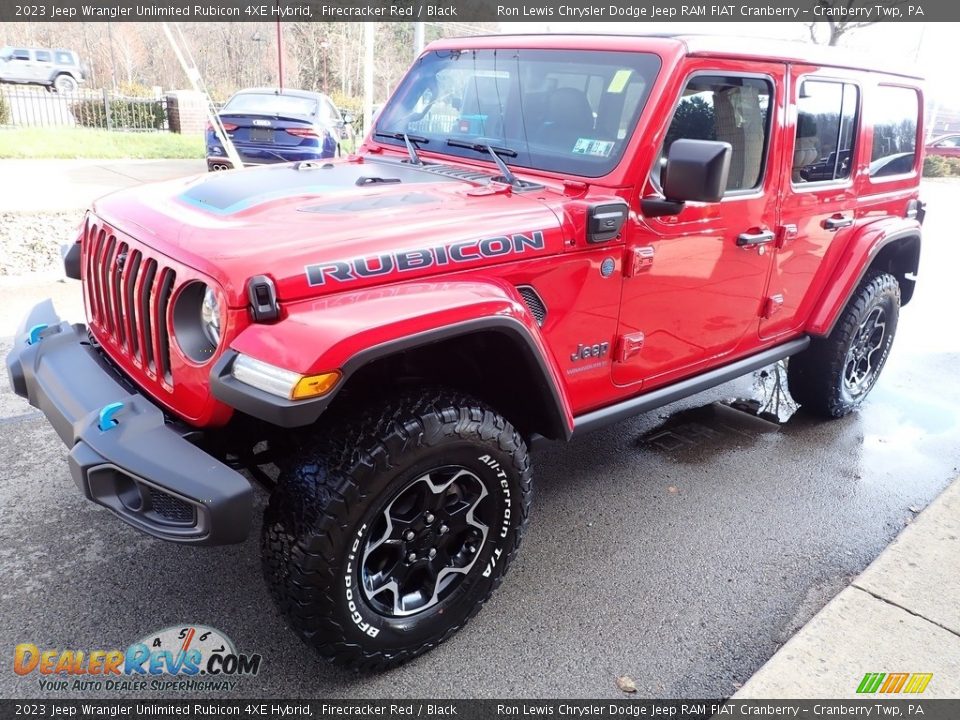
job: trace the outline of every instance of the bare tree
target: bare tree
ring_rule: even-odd
[[[861,0],[817,0],[817,5],[825,9],[825,16],[829,18],[827,21],[806,23],[812,42],[832,46],[837,46],[843,36],[853,31],[876,24],[878,21],[836,20],[835,17],[843,18],[850,17],[850,14],[839,14],[844,10],[849,11],[861,5]],[[889,8],[906,4],[906,0],[891,0],[883,4]],[[826,26],[828,33],[824,39],[818,31],[822,26]],[[868,0],[867,5],[880,5],[876,0]],[[838,11],[835,16],[832,11]]]

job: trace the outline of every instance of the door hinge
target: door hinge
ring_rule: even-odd
[[[775,247],[779,249],[784,247],[789,242],[795,240],[798,236],[798,228],[796,224],[783,224],[778,230]]]
[[[632,277],[650,270],[654,261],[655,251],[654,246],[643,246],[631,248],[628,253],[628,262],[624,263],[625,277]]]
[[[769,319],[781,309],[784,303],[784,296],[781,294],[776,294],[766,298],[764,302],[761,317],[765,319]]]
[[[643,332],[635,332],[637,333],[626,334],[619,337],[617,344],[617,350],[615,360],[619,363],[625,363],[642,350],[645,340],[645,336]]]

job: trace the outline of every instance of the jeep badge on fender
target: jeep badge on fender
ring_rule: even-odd
[[[914,296],[924,210],[919,194],[924,103],[919,80],[910,70],[832,55],[833,49],[757,41],[736,45],[711,37],[549,35],[441,39],[428,47],[398,86],[354,155],[324,162],[277,164],[122,191],[95,201],[64,261],[68,276],[82,281],[88,324],[65,323],[45,301],[25,317],[5,364],[13,389],[43,411],[70,449],[69,469],[84,495],[123,522],[160,539],[192,545],[239,543],[259,525],[264,580],[291,628],[322,656],[352,668],[381,670],[434,648],[468,621],[501,582],[520,546],[532,507],[531,441],[563,440],[788,358],[789,391],[811,413],[834,419],[856,410],[874,387],[890,354],[902,307]],[[256,523],[253,478],[268,500],[262,523]],[[258,467],[260,461],[280,468],[275,483]]]

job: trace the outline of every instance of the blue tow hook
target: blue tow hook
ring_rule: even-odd
[[[107,405],[102,408],[99,414],[99,419],[98,426],[100,430],[105,432],[118,425],[118,421],[114,417],[124,406],[124,402],[115,402]]]
[[[46,324],[37,324],[30,328],[28,335],[27,344],[32,345],[40,340],[40,334],[49,326]]]

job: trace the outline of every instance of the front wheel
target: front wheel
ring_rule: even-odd
[[[888,273],[874,272],[867,274],[844,309],[829,337],[814,339],[808,349],[790,359],[788,365],[788,384],[791,393],[802,407],[827,418],[839,418],[851,412],[861,404],[875,385],[889,355],[897,328],[900,305],[900,291],[897,279]]]
[[[301,449],[286,465],[265,514],[262,539],[263,567],[272,595],[291,627],[323,656],[343,666],[369,670],[390,667],[417,656],[447,639],[476,613],[501,580],[522,538],[531,497],[531,471],[526,445],[514,428],[499,414],[474,399],[444,390],[390,401],[338,429],[315,437],[315,444]]]

